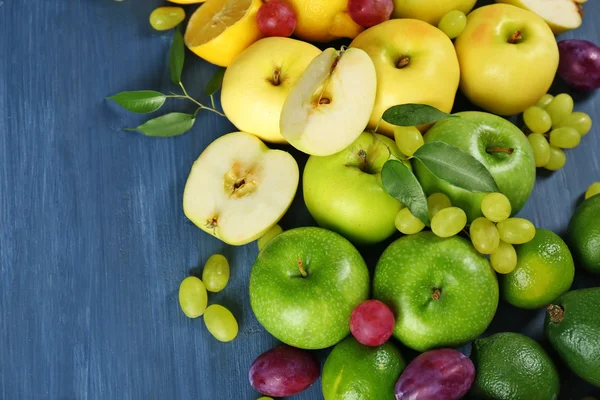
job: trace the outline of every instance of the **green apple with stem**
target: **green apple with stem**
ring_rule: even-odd
[[[478,112],[463,112],[455,114],[456,118],[450,118],[437,123],[425,134],[425,142],[441,141],[459,148],[480,161],[488,170],[494,179],[499,189],[510,201],[513,215],[522,210],[534,187],[536,172],[535,162],[531,146],[521,130],[505,119],[488,113]],[[436,177],[421,162],[414,160],[413,169],[426,194],[443,193],[449,197],[453,205],[462,208],[470,221],[481,216],[481,202],[486,193],[472,192],[452,185]]]
[[[381,182],[381,170],[387,160],[404,158],[393,140],[382,135],[365,132],[347,148],[335,154],[323,157],[311,156],[306,165],[303,176],[303,192],[305,204],[313,217],[321,227],[337,232],[356,244],[373,244],[384,240],[396,232],[395,218],[402,205],[385,191]]]
[[[321,228],[311,227],[304,227],[286,231],[276,236],[260,252],[252,268],[249,286],[251,307],[257,319],[269,333],[279,340],[291,346],[306,349],[322,349],[336,344],[350,333],[349,322],[353,309],[368,298],[370,286],[369,272],[361,255],[348,240],[333,232]]]

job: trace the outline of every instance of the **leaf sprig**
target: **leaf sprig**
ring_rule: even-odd
[[[209,82],[205,90],[211,101],[211,106],[206,106],[189,95],[181,79],[182,72],[185,59],[185,49],[183,37],[180,31],[176,29],[169,52],[169,72],[172,83],[179,86],[182,91],[181,95],[173,92],[166,94],[151,90],[131,91],[122,92],[106,98],[115,102],[128,111],[141,114],[155,112],[163,106],[167,99],[179,99],[191,101],[198,107],[193,114],[177,112],[169,113],[149,120],[135,128],[125,128],[129,131],[138,131],[148,136],[159,137],[169,137],[178,136],[187,132],[194,126],[198,112],[202,110],[209,111],[224,117],[223,113],[217,110],[215,106],[214,95],[221,87],[224,73],[224,68],[219,68]]]

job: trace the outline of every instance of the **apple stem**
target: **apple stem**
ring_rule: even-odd
[[[564,317],[564,312],[563,308],[557,305],[550,304],[546,309],[553,323],[561,323]]]
[[[305,269],[303,263],[302,259],[299,256],[297,260],[298,264],[298,268],[303,278],[305,278],[309,275],[308,274]]]
[[[511,154],[514,152],[514,148],[513,148],[494,147],[490,148],[489,148],[486,150],[488,154],[502,152],[504,153]]]
[[[324,97],[320,99],[319,100],[319,104],[330,104],[330,99]]]
[[[441,290],[439,288],[435,288],[433,289],[432,298],[434,300],[439,300],[439,299],[441,295]]]
[[[360,150],[358,153],[358,155],[361,159],[361,164],[359,165],[359,169],[363,172],[367,172],[367,154],[365,150]]]
[[[516,44],[520,42],[522,38],[522,32],[518,30],[511,35],[511,36],[508,41],[508,43],[512,44]]]
[[[410,61],[410,58],[406,56],[403,56],[397,61],[396,66],[399,69],[401,69],[409,65]]]
[[[275,69],[273,73],[273,79],[272,81],[273,85],[278,86],[280,85],[280,76],[281,72],[279,69]]]

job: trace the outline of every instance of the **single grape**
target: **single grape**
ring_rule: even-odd
[[[415,127],[404,127],[398,126],[394,128],[394,135],[395,141],[400,151],[405,155],[410,157],[414,154],[416,150],[424,144],[424,140],[422,135],[420,131]]]
[[[507,274],[511,272],[516,268],[517,264],[517,255],[514,246],[510,244],[500,240],[500,243],[498,249],[490,255],[490,262],[493,269],[498,273],[503,274]]]
[[[305,390],[309,387],[319,378],[321,370],[319,362],[307,351],[295,348],[286,345],[282,345],[267,351],[261,355],[252,363],[249,373],[249,380],[252,387],[256,390],[265,395],[276,397],[293,396]]]
[[[410,362],[399,378],[395,386],[395,400],[413,400],[422,399],[427,400],[431,399],[440,400],[456,400],[462,398],[469,390],[475,378],[475,369],[471,360],[457,350],[445,348],[433,350],[423,353]]]
[[[224,289],[228,282],[230,275],[230,268],[227,260],[222,254],[214,254],[206,261],[202,275],[202,280],[207,290],[211,292],[218,292]]]
[[[360,304],[352,311],[350,322],[350,329],[352,334],[358,342],[364,345],[373,347],[378,346],[386,342],[392,335],[394,329],[395,323],[394,315],[388,306],[380,301],[376,300],[369,300]]]
[[[204,314],[204,321],[207,328],[212,335],[218,340],[222,342],[228,342],[234,339],[238,333],[238,324],[232,313],[226,308],[217,304],[211,304],[206,310]]]
[[[559,124],[572,113],[574,105],[573,98],[568,94],[564,93],[558,95],[547,105],[545,109],[550,116],[552,121],[553,127]]]
[[[550,94],[546,94],[537,102],[536,106],[543,108],[544,108],[553,100],[554,96]]]
[[[467,24],[467,19],[466,14],[459,10],[452,10],[443,16],[438,25],[438,28],[444,32],[451,40],[459,36],[465,28]]]
[[[412,214],[408,208],[404,208],[400,210],[396,216],[395,221],[396,228],[402,233],[408,235],[415,234],[423,230],[425,226],[423,222]]]
[[[505,220],[510,217],[512,210],[510,202],[504,194],[500,193],[488,193],[483,199],[481,205],[481,210],[484,216],[488,219],[493,222],[499,222]]]
[[[566,156],[563,150],[557,147],[550,145],[550,158],[548,162],[544,167],[548,170],[555,171],[563,168],[566,163]]]
[[[465,212],[461,209],[457,207],[449,207],[441,210],[431,219],[431,229],[436,236],[443,237],[450,237],[456,235],[466,226],[467,220]]]
[[[592,120],[589,115],[583,112],[574,112],[563,120],[557,127],[569,127],[573,128],[578,131],[581,136],[585,136],[592,128]]]
[[[394,6],[393,0],[348,0],[348,13],[354,22],[355,22],[359,25],[366,27],[370,27],[381,23],[390,19]]]
[[[536,230],[534,225],[526,219],[520,218],[510,218],[496,224],[499,232],[501,240],[507,243],[514,244],[523,244],[532,240],[535,236]]]
[[[558,43],[560,58],[558,73],[566,83],[579,90],[592,90],[600,88],[600,47],[591,42],[583,40],[563,40]]]
[[[552,121],[547,111],[540,107],[534,106],[527,108],[523,114],[523,118],[526,125],[532,133],[544,133],[550,130],[552,126]]]
[[[283,229],[277,224],[273,226],[272,226],[263,236],[259,238],[257,242],[259,252],[263,248],[276,236],[283,232]]]
[[[483,217],[481,217],[476,219],[471,223],[469,232],[472,243],[477,251],[482,254],[490,254],[497,250],[500,240],[499,233],[494,223]]]
[[[573,148],[579,145],[581,138],[580,134],[573,128],[567,127],[561,127],[553,130],[550,134],[550,144],[556,147],[563,148]]]
[[[528,135],[528,140],[532,148],[534,156],[536,167],[544,167],[548,162],[550,158],[550,146],[545,136],[541,134],[536,133]]]
[[[202,281],[196,277],[191,276],[184,279],[180,284],[178,296],[180,306],[185,315],[191,318],[196,318],[200,316],[205,312],[207,304],[207,291]]]
[[[430,222],[434,216],[441,210],[452,206],[450,199],[446,195],[442,193],[434,193],[427,197],[428,209],[428,217]]]
[[[265,397],[261,397],[257,400],[273,400],[273,398],[264,396]]]
[[[288,4],[280,0],[269,0],[262,5],[259,9],[256,16],[259,30],[266,36],[276,36],[287,37],[291,36],[296,26],[297,18],[293,8]]]
[[[600,194],[600,182],[593,182],[588,188],[585,194],[585,198],[586,200],[595,195]]]
[[[152,11],[149,18],[149,22],[153,29],[160,31],[168,30],[173,28],[180,24],[185,18],[185,11],[180,7],[171,7],[166,6],[162,7],[159,7]]]

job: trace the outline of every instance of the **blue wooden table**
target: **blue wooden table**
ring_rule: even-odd
[[[161,0],[127,0],[121,3],[110,0],[0,0],[0,400],[140,399],[251,400],[259,397],[248,384],[247,373],[253,359],[277,343],[258,323],[250,310],[247,286],[251,265],[257,253],[256,243],[234,249],[201,232],[185,218],[181,206],[183,189],[191,164],[211,141],[235,128],[223,118],[203,113],[191,133],[173,139],[154,139],[121,130],[139,124],[144,118],[122,112],[103,98],[122,90],[149,89],[170,91],[166,57],[172,34],[157,34],[148,27],[147,17]],[[577,108],[597,118],[597,128],[583,140],[583,145],[568,153],[568,165],[557,173],[540,175],[532,197],[522,214],[537,225],[564,234],[570,215],[590,182],[600,180],[600,95],[576,95]],[[240,322],[240,334],[233,343],[223,344],[211,337],[201,320],[188,320],[178,308],[177,293],[179,282],[215,252],[224,253],[231,261],[232,278],[226,290],[209,298],[231,309]],[[503,303],[489,331],[520,331],[540,339],[543,312],[517,310]],[[206,101],[201,92],[215,68],[189,54],[183,77],[191,93]],[[589,1],[584,27],[563,37],[585,38],[600,44],[600,2]],[[299,197],[281,223],[284,228],[314,224]],[[563,398],[576,398],[594,391],[565,370],[563,374]],[[578,270],[575,287],[598,286],[600,281]],[[320,400],[320,381],[296,399]],[[372,268],[383,246],[363,252]],[[173,109],[193,111],[189,104],[177,103]],[[302,165],[306,158],[294,152]]]

